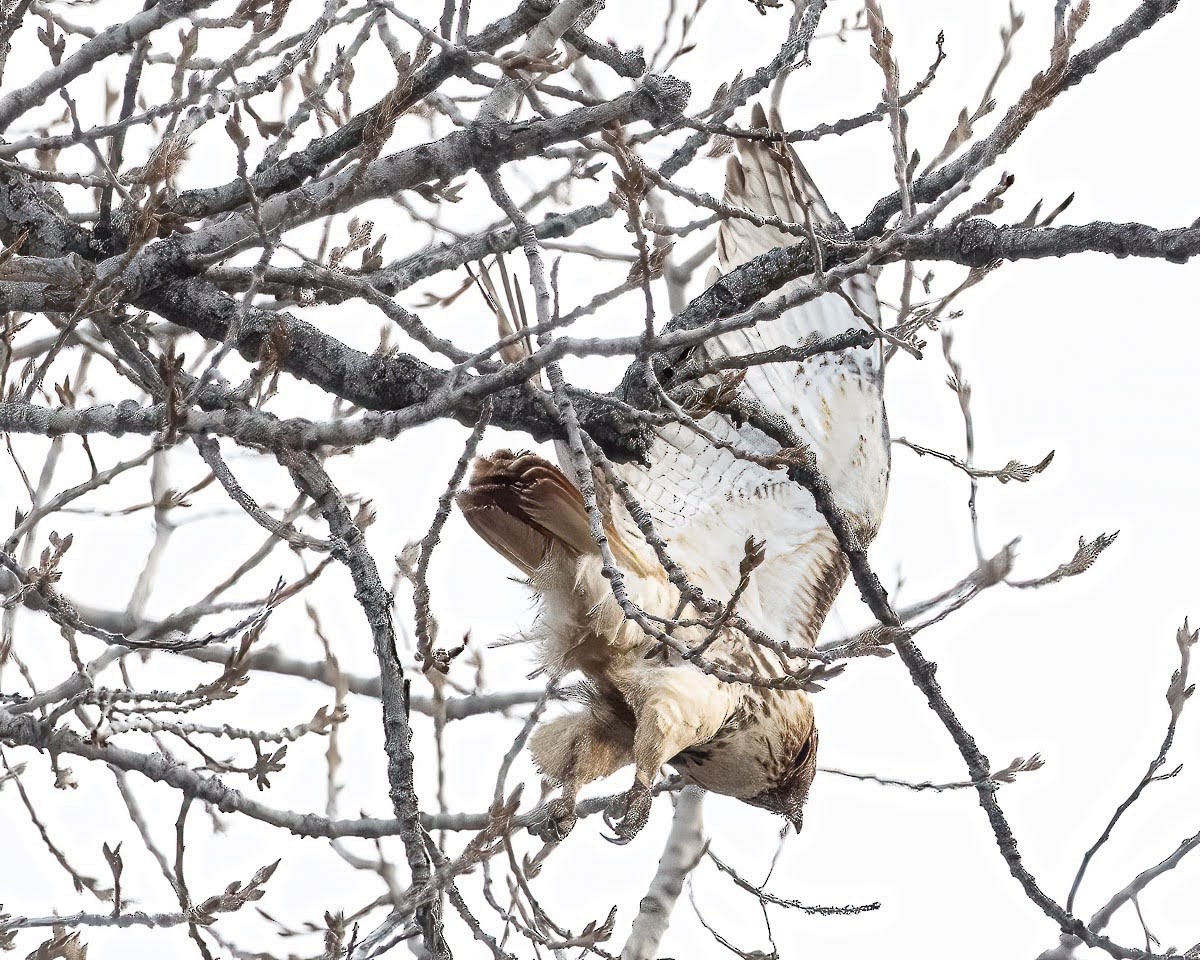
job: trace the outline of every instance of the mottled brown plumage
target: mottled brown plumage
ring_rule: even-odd
[[[530,739],[530,750],[543,775],[563,791],[550,808],[543,835],[559,840],[573,825],[575,796],[583,785],[633,763],[635,783],[620,803],[618,838],[632,838],[648,817],[650,787],[667,763],[695,784],[786,816],[798,828],[816,766],[817,735],[807,694],[719,681],[660,645],[624,616],[603,573],[579,490],[560,470],[536,454],[501,451],[476,461],[470,486],[458,499],[465,516],[481,537],[525,573],[543,604],[534,632],[542,665],[554,676],[579,671],[587,681],[579,709],[540,724]],[[759,454],[774,453],[778,445],[756,430],[712,411],[699,422],[725,443],[714,445],[683,423],[656,427],[646,462],[617,468],[690,578],[710,598],[727,600],[741,576],[739,566],[748,536],[764,540],[763,556],[738,604],[738,614],[773,637],[799,645],[813,643],[847,572],[843,556],[810,494],[782,475],[731,453],[726,443]],[[868,542],[877,528],[885,501],[889,460],[882,396],[882,357],[876,346],[821,355],[809,361],[753,365],[738,390],[768,413],[783,418],[813,453],[839,504]],[[805,223],[804,205],[818,228],[834,219],[794,153],[756,141],[742,145],[727,174],[726,203],[793,223]],[[700,360],[749,354],[866,326],[840,297],[828,295],[751,328],[724,333],[696,349]],[[606,534],[632,600],[652,616],[679,617],[680,598],[618,497],[606,502]],[[785,232],[734,217],[721,224],[718,257],[726,271],[778,245],[796,241]],[[704,654],[740,673],[781,676],[778,655],[726,626]],[[845,286],[864,313],[879,316],[871,277],[860,277]],[[691,647],[710,632],[702,625],[676,627],[672,635]],[[681,616],[697,620],[703,614],[688,606]],[[756,107],[754,126],[768,123]]]

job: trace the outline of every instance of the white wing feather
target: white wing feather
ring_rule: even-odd
[[[648,456],[650,466],[626,465],[619,470],[668,542],[673,556],[709,597],[726,597],[737,581],[744,540],[751,535],[766,541],[766,561],[756,572],[739,609],[749,621],[777,637],[812,643],[845,574],[837,544],[809,494],[778,471],[770,471],[714,446],[689,427],[673,424],[658,429]],[[882,395],[883,356],[877,345],[822,355],[802,363],[786,362],[751,367],[740,388],[769,412],[785,419],[812,451],[838,502],[869,540],[879,525],[886,497],[890,457]],[[805,201],[815,226],[835,219],[794,154],[785,162],[775,146],[745,141],[729,165],[724,199],[730,204],[793,223],[803,223]],[[867,326],[841,297],[830,293],[772,320],[716,337],[700,349],[705,357],[740,356]],[[721,270],[727,271],[769,250],[796,242],[796,238],[773,227],[759,227],[744,219],[725,219],[720,228],[717,245]],[[751,426],[736,427],[715,412],[700,421],[714,435],[757,453],[775,452],[779,446]],[[872,277],[860,275],[844,287],[863,312],[878,321],[879,307]],[[631,519],[619,509],[615,518],[633,540],[639,536]],[[766,117],[756,108],[754,126],[765,127]]]

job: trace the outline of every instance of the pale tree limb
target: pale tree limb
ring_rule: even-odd
[[[703,831],[702,809],[703,793],[696,787],[686,787],[678,796],[671,828],[655,874],[645,895],[640,902],[639,910],[621,954],[621,960],[654,960],[659,945],[669,926],[673,909],[682,891],[686,876],[702,858],[706,844]]]

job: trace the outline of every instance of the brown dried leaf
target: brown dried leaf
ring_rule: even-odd
[[[747,369],[723,373],[718,382],[707,388],[698,395],[694,395],[685,402],[684,409],[695,417],[700,418],[715,410],[722,409],[735,399],[738,391],[747,374]]]
[[[1173,674],[1166,694],[1166,698],[1173,717],[1177,720],[1186,702],[1194,694],[1195,686],[1187,684],[1191,653],[1191,648],[1196,644],[1199,631],[1191,631],[1187,618],[1177,632],[1176,641],[1180,651],[1181,665]]]
[[[997,782],[1010,783],[1014,782],[1019,773],[1035,771],[1043,767],[1044,763],[1039,754],[1035,753],[1028,758],[1016,757],[1004,768],[991,774],[989,779]]]
[[[1056,451],[1051,450],[1044,459],[1037,464],[1032,466],[1022,464],[1015,460],[1011,460],[994,476],[1003,484],[1012,481],[1023,483],[1027,482],[1045,470],[1053,460]]]
[[[54,936],[40,945],[36,950],[27,955],[26,960],[85,960],[87,953],[87,947],[80,940],[80,935],[78,931],[69,933],[62,932],[62,927],[56,927]]]
[[[1119,531],[1111,535],[1102,534],[1090,542],[1081,537],[1075,555],[1067,562],[1061,565],[1049,574],[1043,577],[1025,581],[1008,581],[1009,585],[1020,588],[1037,588],[1055,583],[1067,578],[1081,574],[1091,567],[1103,551],[1113,543],[1119,535]]]
[[[744,554],[739,566],[740,577],[744,579],[749,576],[752,571],[762,564],[765,558],[765,541],[756,539],[752,536],[747,538],[744,547]]]

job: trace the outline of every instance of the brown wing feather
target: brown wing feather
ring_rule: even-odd
[[[577,556],[593,549],[584,504],[579,492],[559,470],[544,459],[533,454],[503,450],[476,460],[468,489],[456,498],[468,523],[487,543],[530,576],[538,569],[552,545],[558,544]]]
[[[558,545],[573,557],[595,552],[584,502],[578,490],[561,470],[536,454],[503,450],[476,460],[468,488],[456,498],[469,524],[492,547],[530,576],[540,568],[552,546]],[[605,523],[605,531],[616,558],[623,567],[645,575],[647,568],[609,523]]]

